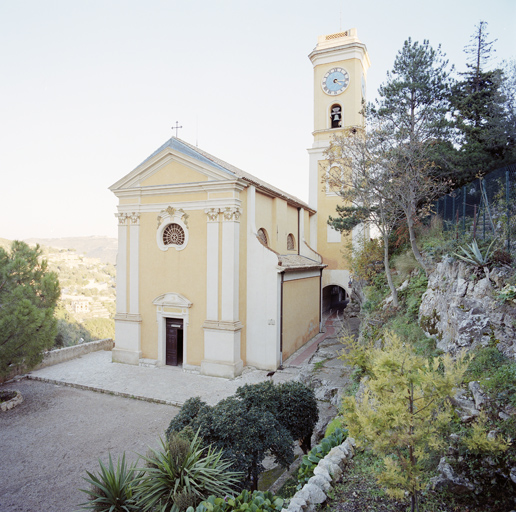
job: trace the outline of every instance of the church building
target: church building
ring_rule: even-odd
[[[333,135],[365,125],[360,113],[369,62],[366,46],[357,39],[356,28],[344,32],[319,37],[317,47],[308,55],[314,67],[314,143],[310,150],[309,204],[175,137],[171,138],[131,172],[109,188],[119,199],[118,214],[117,300],[115,321],[116,331],[113,361],[131,364],[181,366],[185,369],[199,369],[202,374],[231,378],[240,374],[245,365],[272,371],[321,330],[323,312],[344,299],[348,294],[349,270],[342,253],[342,235],[327,225],[328,215],[333,215],[341,197],[322,183],[329,167],[323,155]]]

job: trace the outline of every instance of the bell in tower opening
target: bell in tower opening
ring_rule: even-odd
[[[340,128],[342,125],[342,110],[340,105],[336,104],[331,107],[331,111],[330,115],[331,119],[331,128]]]

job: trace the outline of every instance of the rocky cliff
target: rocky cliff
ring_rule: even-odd
[[[438,348],[445,352],[454,353],[464,348],[469,349],[496,343],[505,355],[516,359],[516,304],[512,301],[501,301],[498,297],[507,280],[514,273],[513,269],[507,266],[492,269],[473,267],[448,257],[438,264],[429,277],[428,288],[423,296],[419,314],[419,321],[426,334],[436,338]]]

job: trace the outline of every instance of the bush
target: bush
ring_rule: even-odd
[[[188,427],[198,430],[205,445],[211,444],[224,451],[224,456],[232,462],[232,468],[245,474],[240,486],[256,490],[259,474],[264,470],[262,462],[268,452],[272,454],[278,464],[287,467],[293,460],[293,440],[301,440],[305,450],[309,449],[311,436],[318,417],[318,410],[313,391],[300,383],[286,383],[275,386],[271,381],[253,385],[246,385],[238,388],[235,396],[226,399],[211,407],[197,398],[187,400],[180,412],[171,422],[166,432],[169,436],[176,432],[181,432]]]
[[[254,491],[252,494],[245,490],[237,497],[227,496],[224,498],[210,496],[207,500],[202,502],[196,509],[195,512],[280,512],[283,508],[284,500],[273,495],[269,492]],[[186,511],[189,512],[194,512],[193,508]]]
[[[312,390],[299,382],[287,382],[275,385],[271,382],[264,382],[253,385],[245,385],[237,390],[236,396],[242,399],[247,410],[253,407],[272,412],[276,419],[287,429],[294,440],[299,440],[305,454],[311,447],[311,437],[318,419],[318,409],[316,400]]]
[[[136,499],[143,512],[155,510],[155,506],[162,510],[184,510],[189,506],[195,506],[211,494],[224,495],[232,492],[240,477],[238,473],[229,470],[231,463],[222,458],[222,450],[218,450],[211,447],[205,448],[201,447],[201,440],[197,434],[192,441],[186,441],[176,434],[170,436],[167,442],[161,440],[161,450],[150,449],[150,453],[143,457],[147,465],[143,470],[138,480]]]
[[[115,468],[110,454],[107,467],[99,460],[100,469],[99,473],[94,474],[87,471],[88,478],[83,479],[91,485],[89,490],[80,489],[88,495],[89,502],[79,505],[83,508],[97,512],[138,512],[140,508],[136,501],[134,494],[135,489],[138,478],[142,475],[135,472],[134,466],[129,467],[127,466],[124,453],[121,460],[119,459]]]
[[[401,281],[407,279],[416,268],[420,268],[420,266],[415,258],[412,250],[409,250],[393,258],[393,264],[399,276]]]

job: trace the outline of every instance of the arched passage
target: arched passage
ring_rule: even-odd
[[[348,296],[345,290],[341,287],[337,285],[330,285],[323,288],[322,307],[323,313],[332,310],[340,310],[344,309],[349,301]]]

